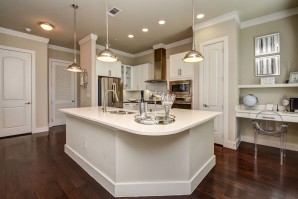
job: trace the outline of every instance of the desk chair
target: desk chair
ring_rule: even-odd
[[[285,156],[285,152],[286,148],[285,141],[288,127],[287,123],[283,121],[282,117],[276,112],[270,111],[262,111],[257,114],[255,119],[252,120],[254,132],[255,132],[254,137],[254,145],[255,143],[254,152],[255,158],[257,158],[258,135],[263,135],[279,137],[280,139],[280,164],[283,165],[283,157]]]

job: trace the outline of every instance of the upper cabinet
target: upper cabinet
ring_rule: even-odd
[[[123,81],[123,88],[124,90],[128,90],[132,88],[132,66],[124,65],[122,65],[121,68],[121,77]]]
[[[194,63],[186,63],[182,60],[187,52],[183,52],[185,53],[173,54],[175,55],[170,55],[170,64],[169,68],[170,72],[170,80],[181,79],[192,79],[194,74]]]
[[[132,90],[146,90],[147,84],[145,81],[148,80],[153,79],[153,65],[151,64],[141,64],[143,65],[138,65],[133,67],[133,71],[132,71],[133,76],[132,81]]]
[[[104,62],[97,60],[96,61],[96,74],[97,76],[101,76],[114,77],[121,78],[121,62],[117,61],[118,62]]]

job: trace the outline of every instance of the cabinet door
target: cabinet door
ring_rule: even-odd
[[[186,53],[185,51],[185,53],[181,53],[173,55],[170,56],[170,79],[190,79],[193,77],[194,67],[194,63],[186,63],[182,60],[184,57]]]
[[[169,68],[170,72],[170,79],[177,78],[179,77],[180,72],[181,68],[180,67],[181,63],[180,56],[175,55],[171,55],[170,58],[170,64]]]
[[[121,78],[121,62],[117,61],[117,62],[108,63],[107,66],[108,64],[108,76],[114,77]]]
[[[96,61],[96,75],[99,76],[109,76],[109,69],[108,65],[104,62],[97,60]]]
[[[153,69],[152,64],[141,64],[143,65],[138,65],[139,69],[139,87],[140,85],[139,89],[142,90],[146,90],[147,84],[145,81],[151,79],[153,79]]]
[[[96,75],[101,76],[114,77],[121,78],[121,62],[114,62],[112,63],[104,62],[97,60],[96,61]]]
[[[132,88],[130,89],[137,90],[138,90],[140,86],[139,84],[140,80],[140,71],[138,66],[134,66],[132,70],[132,75],[133,73],[132,78]]]
[[[126,66],[125,75],[125,89],[131,89],[132,87],[132,67],[130,66]]]

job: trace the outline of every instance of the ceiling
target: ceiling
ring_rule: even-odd
[[[122,10],[119,14],[113,17],[109,17],[109,40],[111,48],[134,54],[151,49],[153,45],[161,43],[167,44],[182,40],[187,38],[192,37],[192,0],[108,0],[109,8],[116,7]],[[28,34],[49,38],[51,44],[69,48],[73,48],[73,9],[71,4],[76,4],[80,7],[77,11],[77,36],[78,40],[91,33],[98,35],[97,44],[105,45],[106,36],[105,15],[105,0],[48,0],[44,1],[40,0],[0,0],[0,27],[6,28],[26,33],[25,28],[30,28],[32,31]],[[240,20],[243,21],[259,17],[283,10],[298,6],[298,0],[195,0],[195,14],[204,13],[206,18],[200,19],[196,19],[196,24],[232,11],[238,11]],[[48,32],[41,29],[38,24],[40,21],[47,21],[55,26],[54,30]],[[158,24],[159,19],[164,19],[167,23],[162,26]],[[149,29],[148,33],[141,32],[144,27]],[[136,37],[132,39],[128,38],[128,34],[132,34]]]

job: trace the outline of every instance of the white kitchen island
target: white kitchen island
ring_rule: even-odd
[[[171,114],[176,116],[176,122],[166,125],[145,125],[134,122],[134,114],[120,115],[102,112],[101,107],[86,107],[84,108],[74,108],[61,110],[67,115],[66,128],[66,137],[65,152],[98,182],[114,196],[150,196],[173,195],[189,195],[197,186],[212,168],[215,164],[213,127],[214,118],[221,113],[194,110],[172,109]]]

